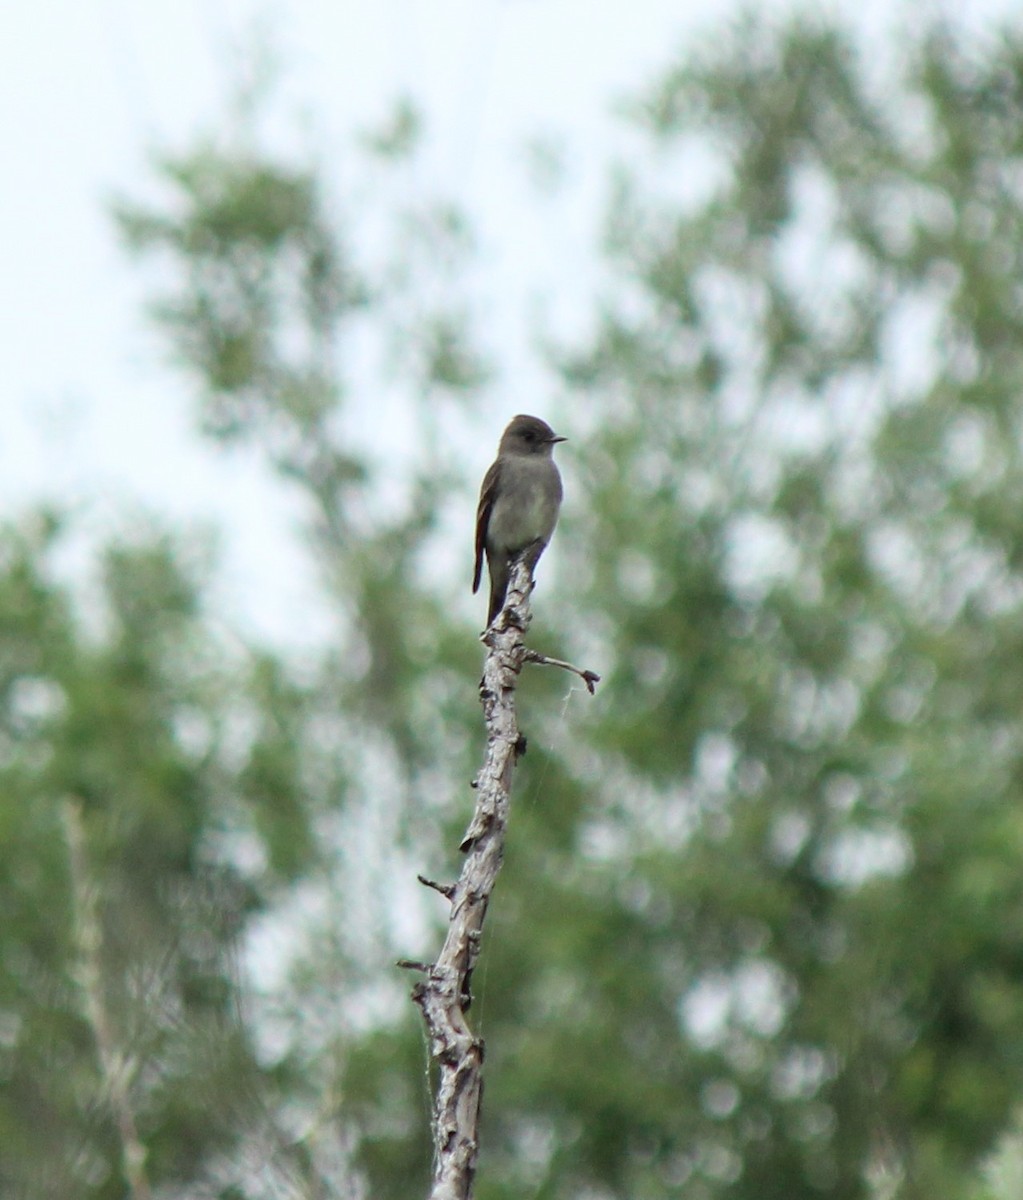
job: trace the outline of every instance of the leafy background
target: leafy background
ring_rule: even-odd
[[[603,236],[592,248],[594,285],[571,337],[539,321],[530,369],[551,391],[521,402],[566,432],[567,511],[541,572],[534,640],[603,673],[598,698],[534,672],[519,695],[530,751],[518,779],[508,858],[492,911],[474,1011],[488,1046],[480,1199],[1013,1197],[1019,1194],[1023,1007],[1022,452],[1023,34],[917,20],[884,56],[837,17],[724,23],[635,87],[620,116],[632,150],[608,169]],[[257,87],[212,134],[156,156],[145,190],[126,188],[111,207],[125,250],[139,257],[164,369],[194,394],[196,427],[223,455],[248,455],[294,499],[298,538],[331,619],[300,651],[265,646],[217,606],[215,542],[157,519],[129,521],[69,573],[77,516],[58,504],[10,519],[0,542],[0,912],[0,1179],[4,1196],[110,1197],[425,1196],[429,1177],[429,1074],[422,1034],[394,958],[428,956],[444,914],[413,875],[454,873],[482,733],[474,690],[480,657],[460,530],[477,486],[468,448],[494,442],[493,399],[517,372],[488,335],[479,241],[456,196],[434,200],[405,186],[426,132],[411,100],[350,152],[340,186],[324,154],[280,148],[273,87]]]

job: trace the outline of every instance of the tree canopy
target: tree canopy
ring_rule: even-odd
[[[783,1200],[1009,1197],[1020,1172],[1023,1081],[1023,434],[1023,29],[978,38],[921,20],[881,64],[845,25],[796,17],[779,24],[750,19],[695,47],[635,96],[626,116],[637,148],[610,176],[601,286],[587,337],[539,346],[560,393],[534,405],[571,439],[570,487],[555,547],[544,560],[534,636],[601,670],[598,702],[575,706],[562,678],[525,679],[519,716],[530,739],[471,1014],[488,1043],[479,1200]],[[470,553],[452,554],[453,513],[474,503],[460,435],[495,437],[482,415],[491,373],[517,367],[487,360],[462,272],[475,249],[465,214],[386,195],[376,258],[363,251],[358,203],[333,205],[323,167],[286,161],[252,140],[206,142],[159,165],[164,201],[117,208],[126,244],[165,263],[152,313],[173,361],[196,391],[198,426],[219,443],[242,444],[305,501],[307,543],[337,616],[336,638],[300,663],[228,635],[209,610],[207,562],[175,534],[146,527],[111,544],[85,593],[53,567],[68,521],[44,512],[9,525],[0,544],[0,738],[5,848],[0,876],[0,1175],[6,1195],[124,1196],[236,1197],[425,1195],[429,1173],[428,1092],[421,1028],[393,960],[432,943],[442,914],[413,878],[452,870],[479,748],[474,624],[463,601]],[[365,433],[383,387],[401,390],[410,471],[397,487]],[[364,151],[388,161],[417,153],[418,118],[406,105]]]

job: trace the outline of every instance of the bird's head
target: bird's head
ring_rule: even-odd
[[[514,417],[503,433],[499,449],[500,454],[537,455],[550,456],[554,445],[568,439],[555,434],[546,422],[533,416],[521,414]]]

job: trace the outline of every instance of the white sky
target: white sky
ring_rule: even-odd
[[[93,528],[143,507],[179,520],[209,519],[224,529],[224,602],[262,634],[291,642],[311,594],[303,560],[291,537],[297,513],[248,458],[217,453],[191,433],[192,401],[180,377],[166,368],[141,313],[143,278],[118,247],[104,204],[113,192],[138,195],[150,181],[145,152],[154,145],[182,148],[198,128],[215,126],[233,82],[234,51],[260,25],[280,44],[292,100],[309,108],[315,133],[343,146],[347,132],[379,123],[399,94],[410,94],[427,115],[429,187],[456,195],[479,219],[502,290],[524,298],[553,270],[569,275],[581,268],[615,124],[608,114],[615,99],[656,76],[711,7],[686,0],[637,0],[615,4],[568,0],[281,0],[38,0],[5,6],[0,19],[0,137],[4,168],[0,199],[0,260],[3,264],[3,332],[0,343],[0,506],[6,515],[43,496],[84,509]],[[522,151],[528,138],[549,131],[565,139],[585,212],[528,205]],[[524,332],[508,328],[511,345]]]

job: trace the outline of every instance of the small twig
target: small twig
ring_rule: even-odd
[[[442,884],[436,881],[430,879],[421,874],[417,874],[417,879],[423,886],[435,890],[450,900],[453,896],[455,892],[455,885],[451,884]]]
[[[552,658],[530,649],[526,648],[523,653],[523,661],[543,665],[550,665],[570,671],[582,679],[591,695],[595,694],[595,686],[602,678],[592,670],[579,668],[569,662]]]

